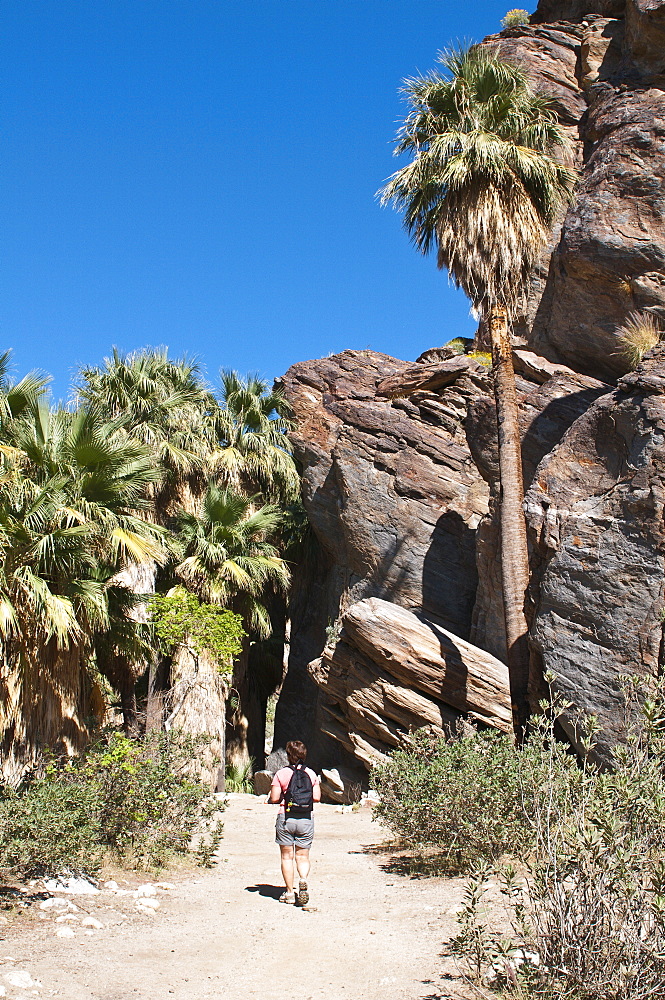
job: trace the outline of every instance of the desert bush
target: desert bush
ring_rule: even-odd
[[[94,874],[106,854],[143,868],[161,868],[174,853],[185,852],[199,821],[208,790],[190,777],[191,762],[204,740],[173,732],[151,734],[142,739],[130,739],[113,732],[91,745],[82,757],[64,763],[48,762],[17,790],[4,789],[0,798],[0,869],[5,875],[26,876],[64,872]]]
[[[497,859],[507,851],[521,850],[531,842],[532,833],[525,821],[525,790],[521,772],[528,756],[531,774],[544,773],[545,765],[530,743],[521,749],[516,748],[512,738],[489,731],[451,739],[432,737],[425,729],[413,734],[410,748],[394,752],[389,762],[378,766],[372,771],[372,784],[379,793],[381,800],[374,813],[404,846],[439,848],[451,871],[463,871],[480,859]],[[552,792],[557,800],[565,794],[565,783],[559,782]],[[574,760],[569,760],[569,770],[575,770]]]
[[[492,365],[492,357],[491,353],[483,351],[470,351],[467,356],[485,367],[490,368]]]
[[[656,317],[645,311],[631,313],[623,324],[615,333],[620,346],[620,351],[626,358],[632,370],[638,366],[646,353],[652,349],[660,340],[663,335]]]
[[[466,352],[473,343],[473,339],[460,337],[456,337],[447,342],[444,346],[453,350],[457,354],[461,355],[466,353]]]
[[[559,800],[553,808],[551,790],[572,777],[567,748],[554,738],[555,719],[571,707],[559,701],[536,725],[531,741],[547,764],[546,780],[529,768],[529,755],[522,777],[525,816],[533,843],[520,872],[508,865],[499,866],[492,874],[501,881],[512,938],[507,941],[494,932],[484,901],[490,870],[478,868],[468,887],[455,946],[476,976],[491,976],[496,987],[518,996],[552,1000],[639,1000],[665,996],[665,686],[659,681],[645,698],[644,679],[627,683],[626,741],[615,749],[611,769],[601,770],[582,759],[568,804]],[[586,756],[593,751],[595,720],[582,718],[578,743]]]
[[[510,9],[501,20],[502,27],[506,28],[529,24],[530,18],[529,12],[523,9]]]

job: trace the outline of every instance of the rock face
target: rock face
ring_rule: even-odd
[[[498,473],[495,412],[487,372],[468,357],[429,362],[416,366],[368,352],[346,352],[336,357],[295,365],[280,382],[299,422],[293,445],[303,469],[305,506],[319,545],[319,554],[299,568],[292,611],[292,631],[289,669],[276,715],[275,745],[300,737],[312,747],[317,766],[367,764],[373,753],[397,745],[408,730],[426,724],[441,731],[454,725],[461,715],[472,715],[501,728],[500,716],[491,698],[485,703],[429,687],[412,663],[400,673],[401,655],[390,662],[359,640],[352,612],[366,605],[366,598],[387,598],[395,609],[394,628],[400,607],[423,617],[430,632],[437,626],[487,652],[473,655],[505,658],[497,528],[487,503]],[[516,351],[526,476],[529,483],[539,462],[559,441],[571,425],[608,386],[525,351]],[[437,389],[413,392],[408,399],[390,397],[423,384],[431,385],[434,371],[445,376]]]
[[[665,541],[665,346],[661,346],[615,391],[598,399],[575,423],[543,463],[527,495],[528,518],[540,564],[532,638],[546,668],[557,674],[556,686],[579,708],[598,715],[603,728],[602,752],[621,735],[621,674],[654,675],[662,665],[662,624]]]
[[[370,768],[390,750],[401,745],[412,729],[427,725],[440,734],[454,730],[461,714],[504,731],[511,731],[512,721],[507,667],[500,661],[419,615],[377,598],[370,598],[353,604],[343,616],[341,637],[335,646],[326,647],[322,657],[310,664],[310,671],[327,696],[328,732]]]
[[[665,144],[665,94],[662,87],[665,70],[665,3],[661,0],[598,0],[594,3],[560,0],[542,0],[529,25],[508,29],[484,41],[504,57],[523,66],[534,87],[553,96],[558,115],[577,145],[579,180],[572,203],[533,276],[525,319],[518,332],[537,353],[563,362],[582,372],[611,382],[627,371],[627,363],[616,342],[616,331],[632,311],[648,310],[665,324]]]
[[[575,420],[586,411],[593,401],[609,391],[610,387],[596,380],[580,375],[565,367],[551,364],[529,352],[516,350],[514,356],[518,394],[524,480],[526,488],[531,483],[541,460],[552,450]],[[476,548],[479,579],[470,640],[505,661],[506,648],[501,585],[498,514],[499,471],[495,408],[493,397],[481,396],[470,403],[466,429],[470,450],[479,469],[491,487],[490,510],[478,526]]]
[[[617,346],[616,331],[631,311],[646,310],[665,321],[665,95],[660,89],[650,88],[616,94],[612,89],[598,95],[590,108],[584,132],[589,152],[574,205],[569,210],[553,260],[546,289],[533,326],[533,344],[542,353],[555,353],[577,369],[609,380],[625,372],[627,365]]]
[[[307,663],[319,656],[336,621],[352,603],[370,596],[384,597],[403,607],[420,611],[461,637],[469,636],[476,590],[475,528],[487,509],[488,489],[469,454],[464,429],[468,401],[489,390],[486,371],[468,358],[451,360],[458,369],[454,385],[418,392],[406,399],[391,399],[377,394],[377,387],[387,379],[407,376],[413,365],[370,351],[347,351],[335,357],[294,365],[279,382],[293,410],[299,428],[292,438],[296,457],[302,467],[304,504],[318,543],[318,553],[299,574],[292,617],[290,665],[275,719],[275,745],[282,745],[300,731],[305,742],[317,742],[322,722],[316,712],[317,690],[306,673]],[[322,749],[318,762],[324,766],[349,763],[329,746]]]

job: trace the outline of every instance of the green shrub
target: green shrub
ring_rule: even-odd
[[[444,346],[453,350],[457,354],[461,355],[466,353],[466,352],[474,343],[473,339],[460,337],[456,337],[447,342]]]
[[[523,9],[510,9],[501,20],[502,27],[506,28],[530,24],[530,16],[529,12]]]
[[[440,848],[451,871],[463,871],[480,858],[496,859],[506,852],[524,847],[530,840],[530,832],[524,821],[523,784],[520,773],[528,748],[517,750],[512,738],[488,731],[451,740],[430,736],[426,730],[414,734],[410,748],[395,752],[388,763],[376,767],[372,773],[372,783],[379,793],[381,800],[374,813],[404,846]]]
[[[103,855],[96,789],[91,783],[82,782],[68,769],[59,770],[49,765],[43,777],[34,779],[17,791],[9,788],[3,789],[0,799],[0,870],[4,876],[26,876],[58,873],[66,870],[76,874],[85,872],[92,873],[98,869]]]
[[[5,790],[0,799],[0,870],[7,874],[26,876],[67,871],[93,874],[107,853],[140,867],[157,868],[163,866],[172,854],[186,851],[193,832],[197,829],[207,789],[189,776],[192,759],[208,739],[188,737],[173,731],[131,740],[114,732],[89,747],[83,757],[59,765],[51,763],[16,791]]]
[[[628,683],[625,743],[615,748],[613,768],[601,771],[584,760],[575,773],[570,770],[568,749],[554,739],[554,721],[570,707],[557,702],[550,716],[539,719],[530,743],[547,769],[529,767],[537,754],[526,754],[523,774],[525,817],[533,841],[520,871],[505,865],[491,873],[501,881],[512,938],[508,942],[492,931],[490,917],[483,901],[491,872],[487,868],[476,870],[467,891],[456,948],[466,959],[475,979],[483,975],[497,988],[514,996],[554,1000],[639,1000],[665,996],[665,684],[654,681],[654,690],[646,695],[644,678]],[[592,750],[596,723],[592,718],[580,721],[585,732],[579,743],[587,753]],[[570,797],[553,803],[552,788],[563,788],[570,781]]]
[[[254,789],[252,778],[254,767],[254,761],[252,757],[247,763],[238,765],[231,763],[226,764],[225,775],[226,791],[233,793],[252,793]]]

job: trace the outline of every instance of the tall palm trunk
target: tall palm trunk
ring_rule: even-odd
[[[227,715],[228,731],[226,753],[227,763],[237,768],[243,768],[250,764],[254,770],[262,769],[265,763],[266,700],[262,698],[251,670],[249,659],[249,639],[245,638],[242,652],[234,663],[233,679],[234,699],[233,704],[228,706]]]
[[[164,722],[165,728],[178,730],[194,736],[203,736],[207,738],[207,745],[199,750],[196,760],[192,762],[192,771],[212,789],[218,788],[219,768],[224,766],[227,684],[214,661],[207,653],[199,654],[189,648],[179,646],[174,653],[171,664],[171,686],[167,700],[167,716]]]
[[[501,530],[501,566],[504,613],[511,695],[516,736],[521,739],[528,715],[528,690],[529,654],[524,606],[529,573],[526,526],[523,508],[524,497],[520,434],[515,380],[506,309],[500,305],[489,311],[489,322],[494,370],[494,386],[497,416],[501,498],[500,516]]]
[[[0,777],[9,784],[16,784],[44,750],[49,749],[60,755],[73,755],[86,744],[95,725],[101,722],[105,709],[104,697],[96,683],[82,667],[83,656],[88,652],[74,643],[64,650],[58,650],[52,639],[48,645],[18,648],[18,644],[10,643],[4,647],[0,670]]]

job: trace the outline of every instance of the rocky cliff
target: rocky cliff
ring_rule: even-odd
[[[349,764],[349,754],[366,764],[395,745],[419,723],[443,729],[468,716],[503,729],[506,720],[492,698],[485,703],[473,691],[471,661],[492,673],[496,658],[505,659],[498,557],[498,534],[492,511],[497,469],[496,428],[489,374],[485,368],[467,357],[415,365],[368,351],[347,353],[293,366],[279,382],[296,416],[298,431],[292,435],[295,454],[302,468],[304,502],[320,551],[299,568],[295,583],[289,668],[276,718],[276,744],[298,735],[313,745],[316,758],[328,763]],[[530,483],[538,466],[580,415],[611,387],[524,351],[515,351],[526,476]],[[382,631],[404,627],[397,609],[374,626],[375,643],[359,642],[353,623],[367,598],[381,598],[413,613],[430,633],[438,628],[473,644],[465,654],[467,691],[460,695],[459,670],[441,650],[440,680],[436,690],[425,684],[415,666],[417,657],[405,658],[396,652],[387,661],[378,638]],[[399,685],[410,692],[398,699]]]
[[[665,324],[665,0],[542,0],[529,25],[509,29],[483,42],[523,65],[536,87],[554,95],[559,116],[573,137],[579,180],[573,202],[562,216],[532,280],[526,313],[517,328],[517,370],[532,574],[528,603],[533,661],[532,699],[539,698],[542,671],[552,669],[562,693],[573,702],[568,731],[576,708],[597,713],[604,729],[602,752],[621,734],[621,674],[651,674],[662,668],[663,548],[663,442],[665,435],[665,358],[659,349],[632,375],[617,343],[616,330],[634,310],[646,310]],[[298,572],[292,615],[292,655],[275,728],[278,743],[298,731],[316,744],[320,755],[339,762],[368,761],[399,743],[417,723],[441,730],[471,716],[502,728],[496,704],[478,712],[470,669],[464,698],[460,698],[459,672],[441,646],[438,687],[429,690],[414,661],[396,647],[387,658],[385,633],[405,626],[399,609],[406,609],[425,630],[441,629],[470,645],[472,661],[486,666],[505,657],[498,564],[496,431],[488,373],[468,359],[445,361],[446,353],[429,352],[415,364],[368,352],[345,352],[332,358],[295,365],[280,381],[299,422],[293,445],[303,470],[304,501],[320,553]],[[362,642],[353,623],[359,616],[374,623]],[[369,598],[391,603],[394,612],[369,610]]]
[[[307,664],[319,656],[348,606],[366,597],[382,597],[423,613],[461,637],[469,636],[476,593],[475,529],[487,510],[489,491],[468,450],[464,429],[468,401],[488,391],[488,377],[481,365],[466,361],[451,386],[417,392],[406,399],[379,394],[378,387],[387,379],[407,373],[412,365],[371,351],[347,351],[334,357],[294,365],[279,382],[293,409],[298,428],[293,437],[295,455],[302,468],[304,504],[319,546],[318,556],[310,559],[297,573],[292,621],[290,664],[276,716],[275,731],[276,745],[298,732],[312,744],[326,745],[319,735],[332,729],[329,700],[319,701],[317,690],[307,673]],[[325,759],[338,764],[334,746],[325,746]]]
[[[665,93],[662,86],[665,69],[665,4],[660,0],[542,0],[530,25],[509,29],[484,41],[523,66],[536,88],[554,95],[559,116],[577,142],[580,177],[574,199],[534,277],[525,322],[521,331],[527,343],[538,353],[607,382],[626,372],[626,360],[617,349],[615,331],[633,310],[646,310],[665,322]]]

